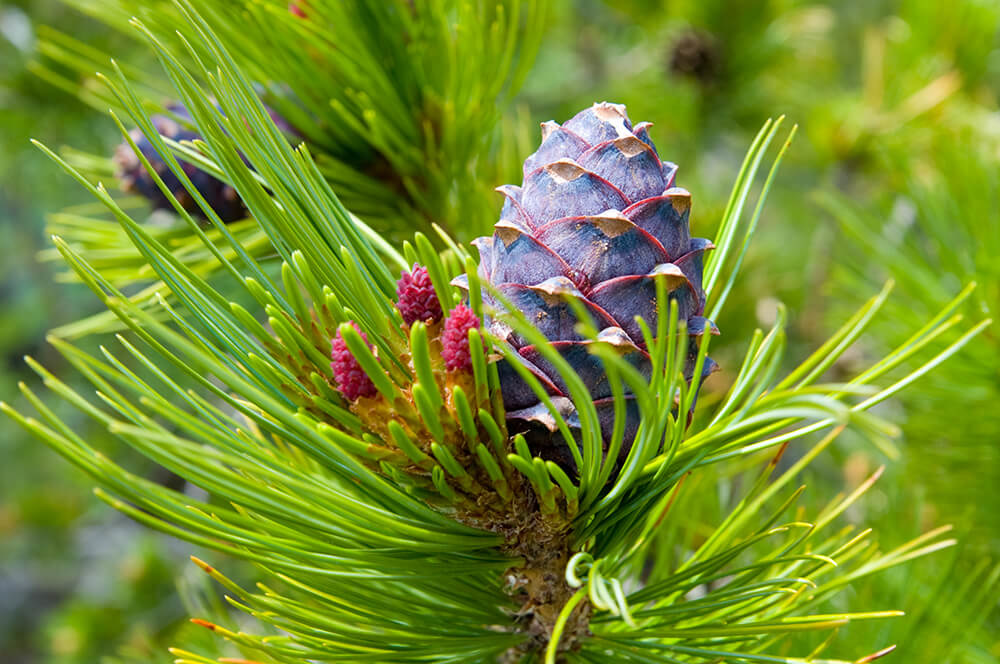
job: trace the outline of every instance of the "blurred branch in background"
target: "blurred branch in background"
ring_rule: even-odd
[[[400,0],[290,3],[277,0],[238,4],[241,20],[233,21],[234,3],[229,0],[199,2],[198,12],[231,50],[266,101],[316,156],[318,167],[350,210],[383,231],[411,229],[428,231],[434,222],[464,238],[488,228],[492,216],[488,182],[503,181],[504,169],[516,168],[516,163],[503,163],[502,135],[494,131],[529,72],[547,25],[550,0],[475,2]],[[164,0],[64,0],[65,4],[134,37],[141,36],[130,22],[135,16],[163,36],[187,29],[181,12]],[[41,73],[68,88],[73,85],[48,67],[72,67],[80,77],[110,71],[104,52],[71,35],[48,31]],[[170,82],[156,68],[126,69],[150,109],[169,103]],[[87,87],[86,99],[121,110],[121,104],[100,84]],[[209,55],[203,51],[188,54],[188,62]]]
[[[294,12],[285,1],[240,3],[241,21],[232,21],[233,3],[226,0],[198,4],[199,13],[233,52],[291,141],[306,143],[322,175],[353,214],[395,240],[419,229],[436,239],[439,226],[465,241],[488,229],[496,202],[493,183],[505,181],[523,159],[525,114],[513,111],[512,100],[529,72],[548,22],[550,0],[459,3],[453,0],[315,3],[296,3]],[[53,215],[48,231],[61,236],[138,300],[146,302],[159,286],[111,214],[94,207]],[[39,59],[32,67],[45,80],[76,94],[96,109],[124,109],[93,72],[111,73],[107,55],[74,35],[50,29],[43,31]],[[134,39],[142,38],[130,20],[138,16],[174,45],[180,45],[186,20],[171,2],[64,0],[66,5],[103,22]],[[133,80],[146,108],[183,125],[180,136],[186,143],[194,139],[190,114],[171,97],[171,81],[156,67],[136,67],[125,61],[119,66]],[[158,237],[177,249],[177,256],[208,277],[220,267],[186,224],[160,212]],[[106,149],[95,153],[71,148],[62,152],[71,163],[93,179],[107,180],[122,174]],[[274,267],[264,235],[256,224],[239,222],[230,226],[249,254]],[[120,324],[106,312],[59,331],[72,337],[120,329]],[[186,161],[203,166],[213,155],[200,155],[196,147],[171,144]],[[121,197],[124,206],[141,214],[142,197]],[[183,51],[186,63],[210,57],[206,50]],[[56,251],[49,251],[45,260],[60,260]],[[62,278],[76,279],[68,269]]]

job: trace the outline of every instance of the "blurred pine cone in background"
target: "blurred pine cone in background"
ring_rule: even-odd
[[[674,76],[694,79],[703,84],[708,84],[718,75],[721,67],[721,50],[715,38],[707,32],[689,28],[678,34],[670,46],[668,57],[668,69]]]

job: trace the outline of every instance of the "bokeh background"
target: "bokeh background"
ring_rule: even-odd
[[[770,197],[741,281],[719,328],[735,339],[771,322],[778,301],[791,311],[789,358],[801,358],[890,278],[896,285],[885,314],[833,373],[902,341],[971,281],[978,287],[961,312],[973,321],[997,314],[1000,298],[1000,5],[995,0],[810,2],[793,0],[560,0],[536,64],[518,98],[516,117],[530,124],[549,119],[564,120],[594,100],[625,102],[634,120],[650,120],[662,154],[681,165],[680,183],[694,193],[693,225],[706,235],[720,216],[747,145],[767,118],[782,114],[801,127]],[[910,614],[903,620],[852,626],[837,637],[846,643],[900,643],[892,662],[1000,662],[1000,597],[996,574],[1000,543],[1000,341],[993,327],[956,357],[884,408],[902,430],[895,448],[879,449],[846,435],[813,470],[808,484],[817,504],[838,491],[849,491],[881,463],[888,467],[879,487],[848,515],[852,522],[876,527],[884,549],[898,545],[933,527],[953,523],[959,545],[852,588],[844,599],[854,607],[901,608]],[[89,480],[4,418],[0,421],[0,661],[10,664],[171,661],[164,648],[186,634],[186,604],[216,600],[190,574],[190,547],[144,531],[91,497]],[[110,155],[118,136],[111,119],[36,74],[46,25],[140,67],[154,67],[142,46],[52,0],[0,3],[0,375],[0,398],[12,398],[17,380],[35,381],[21,359],[28,354],[59,370],[59,356],[46,350],[45,331],[97,311],[99,305],[78,285],[59,283],[57,266],[38,257],[47,249],[46,215],[91,200],[28,141]],[[720,485],[700,488],[717,492],[720,505],[733,498]],[[91,426],[85,436],[104,436]]]

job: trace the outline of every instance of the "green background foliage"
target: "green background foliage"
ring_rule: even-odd
[[[125,649],[152,659],[164,654],[160,640],[184,619],[183,607],[175,591],[180,562],[187,556],[163,538],[152,536],[119,515],[101,508],[93,499],[87,479],[56,462],[47,450],[5,422],[0,425],[0,454],[5,459],[0,474],[0,660],[14,662],[89,662]],[[57,283],[55,264],[38,261],[38,253],[49,246],[45,231],[45,214],[74,205],[93,206],[85,191],[62,186],[28,139],[41,135],[56,145],[69,144],[95,152],[106,152],[117,140],[117,130],[101,114],[31,73],[31,63],[38,58],[39,32],[46,25],[68,31],[98,48],[135,50],[126,39],[94,21],[66,11],[60,3],[27,1],[0,6],[0,119],[4,128],[0,135],[0,223],[4,238],[0,268],[0,346],[3,350],[0,378],[5,394],[28,377],[22,356],[39,356],[66,370],[43,341],[47,330],[99,310],[82,286]],[[107,437],[100,429],[74,418],[87,436],[97,440]]]
[[[679,182],[693,193],[692,231],[709,238],[719,220],[746,146],[766,119],[782,112],[801,128],[770,195],[760,228],[719,325],[727,339],[747,339],[755,326],[770,327],[778,301],[789,308],[788,357],[802,357],[891,278],[897,283],[884,316],[830,371],[841,378],[898,344],[973,280],[979,287],[963,306],[970,321],[996,315],[1000,290],[1000,126],[996,107],[1000,84],[1000,8],[986,0],[811,3],[793,0],[732,3],[722,0],[560,0],[548,17],[537,60],[505,118],[460,116],[461,123],[498,121],[510,144],[489,147],[490,164],[476,164],[453,177],[480,188],[498,185],[532,149],[539,120],[564,120],[589,103],[605,99],[626,104],[633,119],[652,120],[661,155],[680,165]],[[852,610],[900,608],[909,614],[902,620],[853,623],[837,635],[831,656],[850,656],[852,642],[900,644],[895,662],[991,662],[1000,657],[1000,597],[994,571],[1000,544],[1000,343],[992,328],[930,377],[881,407],[881,414],[902,427],[902,438],[881,449],[850,435],[840,438],[808,472],[805,511],[814,512],[836,492],[851,492],[882,463],[888,468],[877,486],[847,512],[849,522],[877,528],[883,549],[891,549],[941,524],[952,524],[960,545],[858,584],[846,598]],[[192,548],[146,532],[90,496],[89,481],[4,418],[0,421],[0,660],[15,662],[169,661],[165,645],[208,637],[185,623],[185,603],[210,611],[219,599],[187,560]],[[159,73],[145,47],[59,3],[32,1],[0,6],[0,222],[5,240],[0,247],[0,375],[6,400],[19,380],[35,381],[19,359],[29,353],[57,372],[64,366],[42,341],[46,330],[98,311],[97,302],[77,284],[56,284],[53,264],[35,259],[46,248],[45,215],[78,204],[81,214],[92,214],[92,200],[28,143],[28,137],[100,155],[109,154],[119,137],[108,117],[35,76],[31,63],[42,61],[89,87],[93,79],[43,57],[36,38],[46,24],[136,67]],[[670,527],[694,533],[726,516],[765,462],[764,458],[737,462],[682,488],[670,514]],[[488,211],[456,206],[480,231],[500,206]],[[421,224],[449,193],[440,186],[415,216]],[[715,356],[726,373],[739,368],[741,346]],[[69,411],[70,424],[88,427],[83,437],[97,441],[105,432]],[[804,450],[789,449],[781,463],[792,463]],[[125,449],[111,449],[142,469]],[[165,473],[155,478],[168,486],[177,480]],[[454,229],[465,219],[441,218]]]

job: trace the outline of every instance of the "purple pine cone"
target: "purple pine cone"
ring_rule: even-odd
[[[576,317],[564,298],[573,297],[589,312],[601,331],[600,339],[614,344],[637,369],[648,375],[651,363],[635,316],[641,316],[654,331],[658,315],[654,278],[664,274],[669,291],[692,338],[717,329],[703,317],[702,262],[704,253],[714,247],[709,241],[689,236],[690,193],[673,185],[677,166],[661,161],[648,133],[649,123],[631,124],[623,105],[599,102],[563,124],[544,122],[541,147],[525,161],[523,186],[504,185],[497,190],[507,198],[493,236],[474,241],[480,253],[479,274],[531,320],[568,361],[587,385],[600,417],[605,445],[610,439],[614,424],[612,392],[602,362],[586,351],[589,342],[576,333]],[[517,373],[505,362],[500,365],[501,386],[511,433],[524,432],[536,453],[572,468],[572,459],[547,410]],[[572,425],[579,425],[563,378],[534,348],[498,320],[491,320],[490,330],[515,348],[522,364],[542,383]],[[628,454],[638,426],[638,411],[630,398],[621,458]],[[696,385],[716,367],[709,358]],[[687,368],[687,380],[693,379],[693,359]],[[485,293],[487,304],[502,308]],[[688,344],[696,349],[697,338]]]
[[[123,190],[141,195],[150,201],[154,209],[174,210],[168,200],[127,142],[123,142],[116,150],[114,160],[117,167],[116,174]],[[188,163],[180,161],[180,165],[192,183],[223,221],[227,223],[246,217],[246,208],[233,187]],[[130,137],[186,211],[204,218],[202,211],[147,138],[139,129],[132,129]],[[151,119],[159,134],[177,141],[190,141],[201,138],[195,133],[185,128],[175,120],[165,115],[153,115]],[[186,109],[180,105],[173,105],[169,109],[179,117],[191,118]]]

